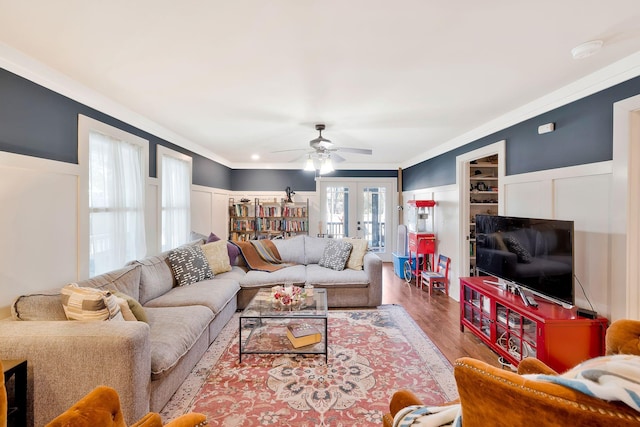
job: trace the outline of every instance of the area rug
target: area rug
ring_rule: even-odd
[[[208,416],[209,425],[230,427],[277,426],[380,426],[383,414],[387,412],[390,397],[396,390],[404,388],[412,390],[428,404],[435,406],[458,397],[451,365],[401,306],[385,305],[377,309],[329,311],[329,352],[327,364],[323,355],[312,356],[270,355],[244,355],[242,364],[238,363],[238,314],[229,322],[198,364],[161,413],[165,421],[189,411],[201,412]]]

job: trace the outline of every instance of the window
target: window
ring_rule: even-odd
[[[161,191],[161,250],[166,251],[188,242],[190,238],[191,218],[190,203],[192,176],[192,158],[174,151],[162,146],[158,146],[158,162]]]
[[[79,127],[80,151],[80,162],[87,165],[85,178],[81,184],[81,188],[86,188],[86,203],[81,193],[81,205],[85,203],[88,208],[88,252],[89,256],[88,275],[93,276],[122,267],[129,261],[146,256],[145,227],[145,183],[148,147],[146,141],[120,130],[80,115]]]

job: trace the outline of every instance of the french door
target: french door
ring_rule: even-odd
[[[320,204],[321,228],[320,233],[336,238],[346,237],[361,238],[368,241],[369,249],[377,254],[385,261],[390,262],[397,221],[396,214],[392,207],[396,196],[395,191],[396,186],[395,179],[377,179],[347,180],[324,178],[320,182]]]

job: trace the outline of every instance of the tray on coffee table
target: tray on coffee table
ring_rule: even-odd
[[[239,361],[242,362],[243,355],[250,354],[325,354],[325,363],[328,359],[328,347],[327,343],[328,333],[327,298],[326,289],[314,289],[312,295],[305,298],[300,304],[293,306],[282,306],[274,302],[271,288],[262,288],[254,297],[241,314],[239,320]],[[299,323],[312,326],[320,332],[321,336],[320,342],[302,347],[295,348],[287,336],[287,325]]]

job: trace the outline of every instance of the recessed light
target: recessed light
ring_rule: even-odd
[[[594,40],[592,41],[586,42],[575,47],[570,51],[574,59],[580,59],[588,57],[593,55],[599,51],[603,45],[603,40]]]
[[[252,160],[258,160],[260,159],[260,155],[258,154],[253,154],[251,157]]]

